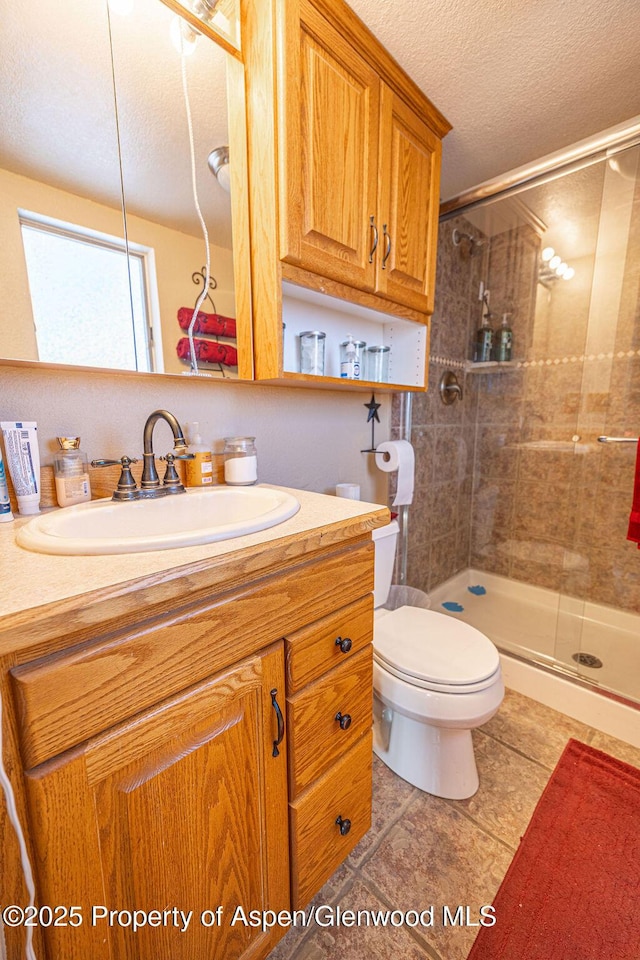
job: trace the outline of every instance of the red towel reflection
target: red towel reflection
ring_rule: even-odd
[[[633,501],[629,522],[629,526],[627,535],[627,539],[638,543],[638,549],[640,549],[640,441],[639,439],[637,451],[635,471]]]
[[[236,348],[230,345],[219,343],[212,341],[205,341],[196,339],[194,344],[197,360],[202,362],[222,364],[229,366],[236,366],[238,361]],[[177,343],[176,350],[178,357],[183,360],[190,360],[190,347],[188,338],[182,338]]]
[[[232,338],[236,338],[236,320],[219,314],[210,314],[198,311],[193,333],[222,336]],[[179,326],[183,329],[187,330],[191,322],[193,315],[193,309],[185,307],[181,307],[178,311],[177,316]]]

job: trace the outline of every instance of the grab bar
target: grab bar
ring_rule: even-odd
[[[617,437],[601,436],[597,438],[597,442],[604,443],[638,443],[640,438],[622,437]]]

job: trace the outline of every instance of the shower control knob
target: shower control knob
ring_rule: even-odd
[[[348,653],[352,648],[352,640],[348,637],[341,638],[340,636],[335,639],[335,645],[339,647],[342,653]]]
[[[340,728],[343,730],[347,730],[351,725],[352,719],[349,714],[342,714],[340,711],[336,714],[335,719],[339,724]]]
[[[351,828],[351,821],[347,818],[343,819],[339,814],[335,821],[336,825],[338,825],[342,836],[346,836],[349,832]]]

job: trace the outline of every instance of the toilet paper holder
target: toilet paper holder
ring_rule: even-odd
[[[448,370],[443,373],[439,383],[439,391],[442,402],[446,405],[451,405],[458,399],[462,402],[463,396],[463,391],[461,386],[458,381],[456,374],[452,371]]]

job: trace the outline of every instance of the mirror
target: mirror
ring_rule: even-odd
[[[177,318],[190,320],[197,300],[203,313],[236,319],[236,295],[232,246],[232,208],[239,208],[238,173],[231,175],[231,196],[207,162],[212,151],[230,144],[227,86],[238,92],[242,64],[205,35],[195,32],[160,0],[50,0],[33,19],[10,0],[2,0],[1,81],[7,93],[0,104],[0,227],[2,234],[0,269],[5,307],[0,322],[0,357],[104,368],[180,373],[191,370],[188,360],[178,359],[177,344],[188,336]],[[235,323],[228,323],[203,334],[204,343],[217,345],[200,368],[213,376],[237,377]],[[207,259],[203,222],[209,239],[211,281],[206,291],[203,274]]]

